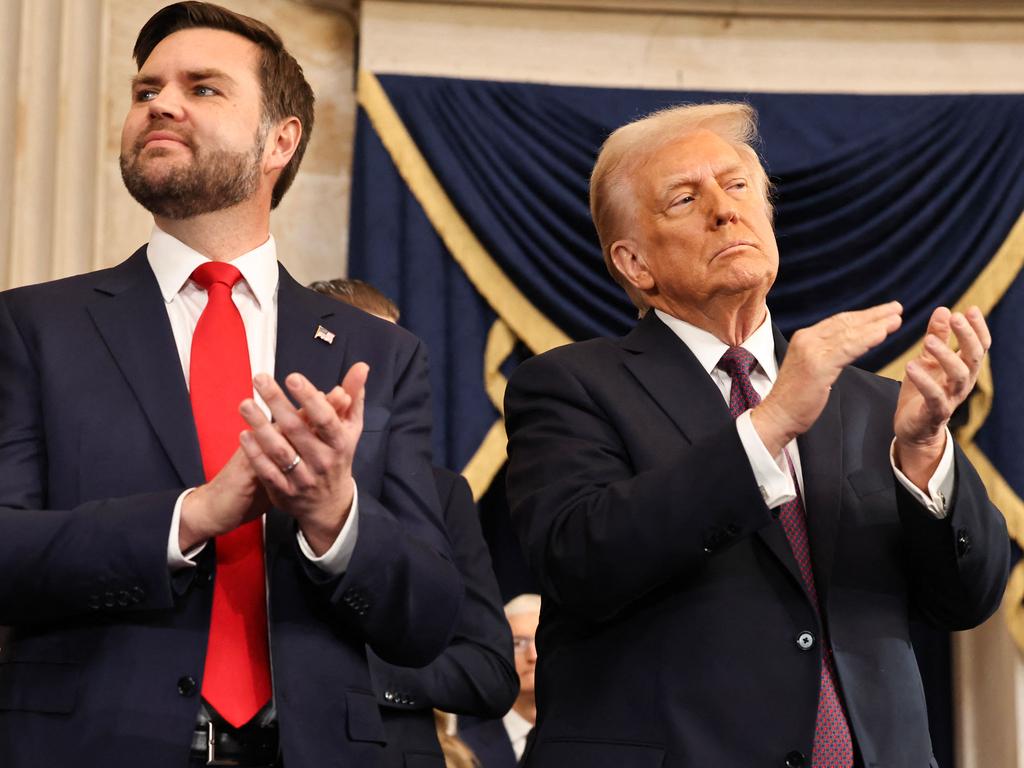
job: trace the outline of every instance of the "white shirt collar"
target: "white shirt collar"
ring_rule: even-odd
[[[656,316],[669,327],[686,345],[696,357],[706,372],[711,374],[729,346],[707,331],[656,309]],[[777,373],[777,362],[775,357],[774,340],[770,313],[766,308],[766,317],[762,324],[742,343],[742,347],[752,354],[769,380],[774,383]]]
[[[165,302],[171,303],[188,281],[193,271],[209,259],[154,225],[147,248],[147,256]],[[272,234],[262,245],[232,260],[232,264],[241,272],[242,276],[261,308],[272,308],[279,277],[275,241]]]
[[[526,738],[530,731],[534,726],[524,718],[514,709],[510,709],[503,717],[503,723],[508,734],[511,742]]]

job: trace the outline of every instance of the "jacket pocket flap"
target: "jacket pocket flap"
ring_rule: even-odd
[[[59,714],[68,714],[74,710],[79,685],[80,667],[75,663],[8,661],[0,665],[0,710],[26,711]]]
[[[664,761],[664,748],[655,745],[614,741],[563,739],[547,740],[541,739],[530,754],[530,765],[542,768],[560,768],[571,765],[587,766],[587,768],[621,768],[626,765],[632,768],[660,768]]]
[[[350,691],[346,693],[347,715],[347,730],[349,738],[354,741],[386,743],[386,737],[382,720],[376,700],[373,694]]]

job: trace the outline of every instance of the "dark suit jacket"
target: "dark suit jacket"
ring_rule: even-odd
[[[6,767],[79,765],[179,767],[185,764],[198,710],[214,575],[213,546],[204,549],[199,567],[168,575],[166,551],[172,508],[181,491],[204,480],[186,386],[163,302],[143,249],[113,269],[0,294],[0,622],[14,628],[0,667],[0,763]],[[266,559],[274,689],[283,752],[289,767],[372,764],[386,741],[364,656],[366,643],[391,662],[425,665],[447,644],[463,592],[437,510],[429,459],[429,393],[422,344],[399,328],[300,287],[282,268],[280,273],[276,376],[299,370],[326,391],[358,360],[370,363],[364,427],[354,462],[360,509],[358,541],[348,571],[340,578],[328,577],[300,554],[291,517],[272,509],[266,520]],[[332,345],[313,337],[319,324],[338,334]]]
[[[482,768],[516,768],[517,762],[514,750],[501,717],[492,719],[463,718],[459,717],[459,736],[470,748],[478,759]]]
[[[652,312],[626,338],[594,340],[553,350],[521,365],[512,377],[505,402],[511,454],[507,483],[512,514],[543,594],[537,685],[539,719],[530,768],[578,765],[599,768],[785,765],[785,756],[809,766],[817,703],[823,634],[829,634],[851,726],[867,767],[922,768],[933,763],[921,682],[910,641],[907,617],[916,611],[941,628],[962,629],[979,624],[997,608],[1007,577],[1009,553],[1005,525],[966,458],[956,449],[955,490],[947,520],[933,518],[896,481],[888,459],[897,384],[850,367],[841,374],[818,421],[799,441],[812,558],[823,621],[811,607],[784,532],[762,499],[723,397],[689,350]],[[811,631],[815,643],[804,651],[796,637]],[[786,342],[776,333],[776,351],[783,356]]]
[[[465,583],[465,598],[451,643],[436,660],[421,668],[400,667],[387,664],[371,653],[370,670],[380,705],[388,743],[379,768],[403,768],[408,765],[444,767],[444,759],[436,735],[432,708],[458,714],[499,717],[508,711],[518,694],[518,680],[513,659],[511,630],[504,615],[499,591],[469,485],[463,477],[446,469],[434,467],[434,478],[455,561]]]

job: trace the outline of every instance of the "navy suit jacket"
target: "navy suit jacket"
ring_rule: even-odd
[[[482,768],[516,768],[518,762],[502,717],[492,719],[459,718],[459,735],[478,759]]]
[[[204,549],[198,567],[168,574],[166,548],[173,505],[183,489],[203,483],[202,465],[186,386],[161,294],[143,249],[114,269],[0,293],[0,623],[13,626],[0,666],[0,763],[7,767],[77,764],[179,768],[185,764],[199,706],[214,574],[213,546]],[[301,556],[292,518],[275,508],[266,516],[265,543],[274,692],[283,754],[290,767],[372,765],[386,741],[367,666],[365,645],[396,664],[425,665],[447,645],[463,592],[439,516],[429,461],[430,404],[423,344],[399,328],[300,287],[281,267],[278,295],[277,379],[298,370],[326,391],[358,360],[370,363],[364,426],[354,463],[360,510],[358,539],[349,568],[341,577],[329,577]],[[337,334],[333,345],[314,337],[318,324]]]
[[[405,768],[409,766],[444,766],[444,759],[437,739],[432,709],[481,717],[500,717],[511,707],[518,693],[518,680],[512,655],[512,634],[502,608],[500,594],[469,485],[463,477],[447,469],[434,467],[434,478],[455,561],[465,583],[465,598],[451,643],[434,662],[419,668],[403,667],[387,664],[370,652],[370,669],[381,710],[388,742],[378,768]]]
[[[897,482],[888,460],[898,385],[852,367],[842,371],[816,424],[798,440],[813,567],[822,616],[814,612],[783,529],[763,501],[723,396],[688,348],[651,312],[623,339],[600,339],[562,347],[523,363],[514,373],[505,398],[509,445],[508,496],[513,517],[543,595],[537,675],[538,726],[527,765],[533,768],[585,765],[589,768],[810,765],[824,638],[829,637],[850,723],[866,767],[907,768],[934,766],[921,681],[907,624],[912,611],[949,630],[978,625],[998,607],[1008,573],[1009,548],[1005,524],[965,456],[956,448],[955,489],[946,520],[935,519]],[[785,340],[776,332],[776,354],[785,355]],[[809,631],[814,644],[797,643]]]

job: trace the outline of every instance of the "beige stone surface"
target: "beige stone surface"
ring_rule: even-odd
[[[536,82],[662,88],[824,92],[1004,92],[1024,89],[1024,20],[903,20],[742,16],[708,13],[692,14],[592,12],[557,8],[507,7],[368,0],[363,5],[360,65],[374,71]]]

